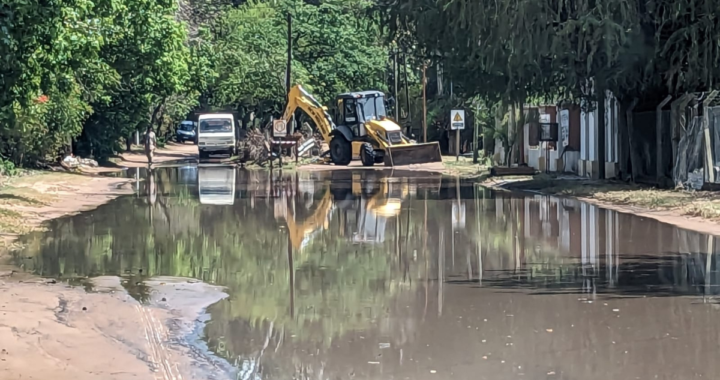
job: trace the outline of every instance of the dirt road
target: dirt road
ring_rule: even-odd
[[[156,150],[153,158],[154,163],[161,163],[170,161],[192,159],[197,158],[198,152],[197,146],[189,143],[181,144],[170,142],[164,147]],[[141,147],[135,147],[132,152],[125,152],[120,154],[114,161],[117,165],[127,167],[144,167],[148,164],[146,155]]]
[[[195,327],[196,319],[207,306],[218,301],[226,296],[219,288],[196,282],[191,284],[187,279],[161,278],[143,282],[149,289],[152,297],[142,304],[128,294],[122,282],[134,281],[115,277],[101,277],[89,280],[85,287],[95,292],[86,292],[83,288],[51,283],[41,279],[26,278],[21,282],[11,276],[0,277],[0,378],[4,379],[107,380],[144,379],[151,380],[208,379],[207,368],[216,366],[194,353],[184,339]]]

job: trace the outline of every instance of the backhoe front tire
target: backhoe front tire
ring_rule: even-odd
[[[362,164],[367,167],[374,166],[375,162],[375,153],[373,148],[370,143],[364,143],[361,147],[360,156]]]
[[[332,138],[330,145],[330,154],[332,162],[336,165],[343,166],[347,166],[351,162],[352,158],[352,147],[351,142],[347,140],[341,135],[337,135]]]

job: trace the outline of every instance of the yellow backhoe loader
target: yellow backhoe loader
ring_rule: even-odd
[[[330,160],[333,164],[346,166],[355,158],[359,158],[364,166],[371,166],[382,162],[387,166],[394,166],[436,162],[442,161],[439,145],[437,142],[418,144],[403,134],[400,126],[387,117],[384,94],[378,91],[367,91],[338,94],[335,115],[339,124],[335,124],[327,109],[316,100],[298,84],[289,91],[288,103],[282,119],[288,122],[298,108],[302,109],[313,121],[329,147]]]

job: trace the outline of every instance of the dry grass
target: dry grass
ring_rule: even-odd
[[[464,177],[472,177],[486,175],[489,171],[489,166],[484,164],[481,157],[478,164],[473,164],[473,157],[465,157],[461,156],[458,161],[455,156],[443,156],[442,158],[444,167],[447,174],[463,176]]]
[[[693,192],[658,189],[616,181],[568,180],[558,179],[542,174],[532,177],[519,177],[486,183],[491,186],[497,186],[509,189],[538,191],[542,193],[593,199],[606,204],[622,205],[642,208],[650,210],[666,210],[678,212],[679,214],[700,217],[712,220],[720,220],[720,193],[703,191],[699,192]]]

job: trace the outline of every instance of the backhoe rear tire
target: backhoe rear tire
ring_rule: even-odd
[[[374,166],[375,162],[375,154],[373,146],[369,143],[364,143],[361,147],[360,156],[362,164],[367,167]]]
[[[330,154],[332,162],[336,165],[347,166],[351,162],[352,158],[352,147],[351,142],[344,138],[344,136],[337,135],[332,138],[330,145]]]

